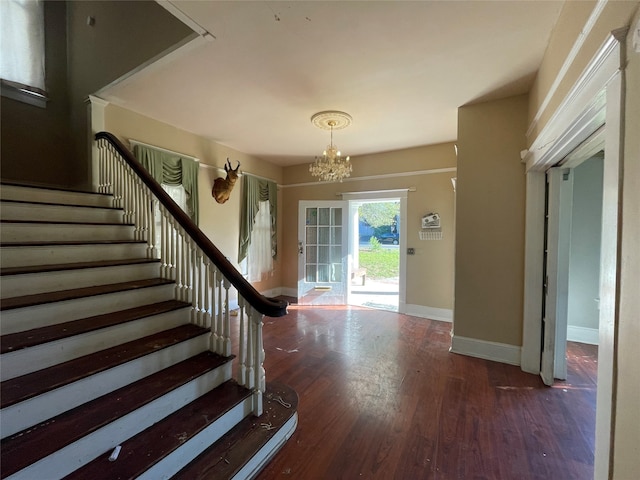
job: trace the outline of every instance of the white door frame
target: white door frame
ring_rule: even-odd
[[[603,193],[600,294],[599,349],[594,478],[608,478],[613,453],[611,441],[613,430],[613,401],[615,397],[614,372],[616,368],[615,347],[617,334],[619,297],[618,286],[619,243],[621,226],[618,221],[618,213],[621,178],[624,102],[624,76],[625,62],[623,44],[626,38],[627,28],[613,31],[598,51],[574,86],[561,103],[547,124],[534,141],[525,157],[527,168],[525,264],[525,290],[523,319],[523,342],[521,364],[523,370],[534,373],[540,372],[540,354],[542,294],[542,263],[544,243],[544,171],[559,162],[604,124],[605,150],[603,178]]]
[[[352,226],[353,214],[351,206],[352,202],[358,201],[375,200],[400,200],[399,258],[399,296],[398,313],[406,313],[406,266],[407,262],[406,249],[407,242],[406,235],[407,229],[406,225],[407,211],[407,203],[408,189],[394,189],[392,190],[371,191],[363,192],[352,192],[342,193],[342,198],[349,201],[349,240],[349,259],[353,258],[356,243],[353,239],[353,230]],[[349,283],[348,294],[348,302],[351,289],[350,281]]]

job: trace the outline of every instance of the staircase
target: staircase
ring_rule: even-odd
[[[178,284],[162,275],[162,261],[150,257],[148,242],[137,239],[136,225],[127,222],[126,211],[115,207],[112,195],[46,189],[5,184],[1,187],[0,308],[1,327],[0,348],[0,422],[1,440],[0,477],[4,479],[54,479],[189,478],[241,479],[254,477],[295,430],[297,395],[285,385],[267,384],[263,393],[234,381],[234,355],[211,348],[214,334],[206,322],[193,322],[194,306],[180,297]],[[228,308],[228,303],[209,306],[209,310]],[[256,395],[265,402],[256,410]]]

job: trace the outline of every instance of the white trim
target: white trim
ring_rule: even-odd
[[[366,200],[382,198],[383,199],[388,199],[395,194],[399,198],[406,198],[408,192],[416,191],[415,187],[408,187],[410,188],[368,191],[356,192],[339,192],[335,195],[346,197],[345,200],[356,200],[361,199]]]
[[[464,337],[453,335],[450,352],[479,358],[514,365],[520,365],[521,351],[521,347],[512,345]]]
[[[192,18],[184,12],[170,0],[156,0],[156,2],[179,20],[181,21],[199,35],[211,41],[217,38],[209,32]]]
[[[359,181],[363,181],[383,179],[403,177],[411,176],[426,175],[453,172],[457,172],[457,167],[447,167],[445,168],[433,169],[416,171],[392,173],[358,177],[351,177],[343,179],[343,183]],[[283,185],[283,188],[288,188],[304,186],[311,186],[335,183],[330,181],[316,181],[312,182],[306,182],[294,184]]]
[[[134,146],[141,146],[155,150],[165,153],[178,156],[195,161],[196,162],[200,162],[199,158],[182,153],[174,151],[154,145],[149,144],[139,141],[132,139],[128,139],[132,151]]]
[[[533,146],[527,154],[527,174],[526,207],[524,316],[523,325],[522,370],[531,373],[540,373],[541,308],[543,279],[542,268],[542,254],[544,235],[544,201],[545,196],[544,173],[547,167],[559,162],[577,146],[572,144],[582,142],[591,135],[599,139],[600,118],[601,112],[606,112],[604,91],[608,82],[619,72],[620,64],[619,43],[618,39],[622,31],[618,30],[607,39],[585,69],[581,78],[576,83],[552,118],[535,141],[534,145],[544,145],[535,151]],[[568,130],[581,132],[582,137],[565,135]]]
[[[567,329],[567,340],[569,341],[583,343],[593,345],[599,345],[599,330],[596,328],[591,328],[569,325]]]
[[[619,50],[619,44],[624,38],[627,28],[614,31],[605,41],[562,102],[549,121],[532,144],[525,158],[527,171],[532,170],[543,170],[554,165],[570,152],[605,123],[606,107],[606,101],[604,89],[621,68],[619,54],[614,53]]]
[[[297,288],[283,287],[279,287],[280,295],[285,296],[297,298],[298,296]]]
[[[571,50],[567,56],[562,66],[547,93],[528,129],[525,136],[530,136],[553,97],[556,93],[559,85],[564,78],[567,72],[575,60],[587,37],[590,33],[609,0],[599,0],[593,10],[591,14],[577,38]]]
[[[438,321],[449,322],[453,322],[453,310],[426,306],[421,305],[407,304],[405,308],[404,314]]]

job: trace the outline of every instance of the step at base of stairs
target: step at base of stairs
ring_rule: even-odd
[[[114,438],[127,438],[138,433],[160,419],[169,412],[192,401],[204,392],[211,390],[231,378],[231,362],[234,357],[222,357],[210,351],[206,351],[59,415],[2,440],[1,449],[2,479],[23,470],[19,476],[43,477],[43,472],[59,477],[70,473],[75,465],[87,463],[112,445]],[[60,458],[66,459],[60,465]]]
[[[208,480],[212,479],[229,480],[254,478],[274,456],[295,431],[297,424],[297,415],[298,397],[295,391],[289,387],[278,382],[267,382],[266,391],[263,397],[263,415],[259,417],[250,416],[246,418],[219,440],[171,478],[175,480]]]
[[[252,402],[252,392],[230,380],[204,395],[135,436],[122,443],[118,458],[114,461],[110,461],[111,449],[83,467],[68,475],[65,479],[79,479],[106,480],[143,478],[156,479],[170,478],[185,463],[194,458],[211,444],[217,440],[251,412]]]

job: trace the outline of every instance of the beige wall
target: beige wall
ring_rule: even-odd
[[[282,216],[285,229],[282,246],[283,260],[283,286],[290,289],[297,289],[298,273],[298,255],[297,251],[298,237],[298,205],[300,200],[339,200],[341,192],[361,192],[415,187],[416,191],[408,193],[407,206],[407,247],[415,248],[416,256],[408,256],[406,278],[406,304],[426,307],[452,309],[453,303],[453,244],[454,222],[454,195],[451,178],[456,176],[455,172],[393,176],[388,174],[414,172],[456,167],[455,149],[452,143],[434,145],[352,158],[353,172],[348,182],[326,184],[315,181],[308,171],[308,164],[286,167],[284,171],[284,179]],[[443,241],[419,241],[418,236],[422,216],[434,211],[441,215]],[[358,180],[358,177],[380,176],[380,178]]]
[[[524,167],[520,159],[520,152],[525,146],[527,96],[519,96],[501,100],[461,107],[458,112],[458,158],[454,329],[456,336],[520,346],[522,338],[525,180]]]
[[[640,376],[637,369],[640,364],[640,350],[637,345],[640,334],[640,294],[640,195],[640,79],[640,53],[633,51],[630,33],[627,40],[628,63],[626,70],[627,93],[624,156],[624,169],[622,211],[622,231],[620,281],[620,304],[618,333],[616,401],[615,399],[613,478],[620,480],[635,478],[640,470]],[[636,12],[633,24],[637,26],[640,21],[640,12]]]
[[[216,143],[212,141],[114,105],[108,105],[105,110],[105,130],[114,134],[127,146],[130,139],[178,152],[198,158],[201,162],[198,185],[199,189],[200,227],[222,253],[237,267],[241,189],[240,179],[235,187],[229,200],[223,204],[217,204],[211,195],[214,179],[224,175],[223,167],[228,157],[234,167],[237,160],[241,162],[241,171],[268,178],[281,183],[282,171],[280,167]],[[273,275],[254,285],[258,290],[263,292],[281,286],[280,262],[276,261]],[[282,219],[278,218],[278,244],[282,245]],[[279,203],[282,204],[282,195],[279,191]]]

